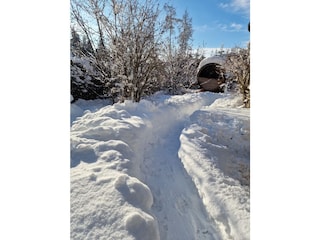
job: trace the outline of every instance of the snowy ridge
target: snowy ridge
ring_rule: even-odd
[[[128,102],[97,108],[78,104],[73,106],[74,114],[71,118],[72,123],[71,130],[71,239],[125,239],[149,240],[223,239],[249,239],[249,165],[249,113],[239,109],[242,113],[238,117],[237,112],[225,107],[226,102],[236,101],[224,94],[202,93],[193,93],[180,96],[167,96],[160,93],[147,100],[143,100],[139,103]]]
[[[249,220],[250,198],[249,194],[250,168],[250,146],[249,111],[246,109],[241,109],[239,116],[234,111],[226,109],[215,108],[216,102],[206,109],[196,111],[190,118],[190,125],[185,128],[180,136],[181,146],[179,150],[179,155],[187,171],[193,179],[205,204],[206,208],[212,219],[223,231],[223,235],[222,239],[249,239]]]
[[[156,220],[148,213],[153,202],[153,198],[149,188],[135,177],[139,164],[132,163],[132,157],[134,153],[130,147],[138,136],[137,132],[141,131],[146,126],[140,117],[131,115],[121,108],[126,105],[105,106],[94,113],[87,111],[83,117],[73,122],[71,129],[71,223],[71,239],[160,239]]]

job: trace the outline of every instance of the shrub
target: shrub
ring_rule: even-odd
[[[83,99],[90,100],[94,99],[103,98],[103,83],[100,79],[97,71],[95,71],[88,60],[79,58],[72,58],[70,67],[71,87],[71,94],[75,101],[80,98]]]
[[[243,102],[245,107],[250,108],[250,42],[247,48],[234,48],[231,52],[227,54],[226,59],[225,65],[224,67],[228,73],[227,80],[228,83],[236,82],[236,89],[242,94],[243,98]]]

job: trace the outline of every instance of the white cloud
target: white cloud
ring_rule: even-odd
[[[219,24],[218,26],[221,31],[228,32],[237,32],[244,31],[243,26],[242,24],[232,23],[228,25],[226,24]]]
[[[236,31],[240,31],[242,28],[242,24],[231,23],[233,24],[230,25],[231,29],[234,29]]]
[[[228,0],[228,2],[224,2],[219,4],[219,7],[230,10],[234,12],[238,12],[243,13],[247,15],[249,15],[250,11],[250,0]]]
[[[206,24],[200,26],[196,26],[195,25],[194,30],[201,32],[206,32],[212,30],[214,30],[214,27],[210,26],[209,26]]]
[[[218,26],[221,31],[228,31],[228,26],[225,24],[219,24]]]
[[[232,0],[231,6],[233,6],[236,10],[240,9],[238,10],[249,10],[250,6],[250,0]]]
[[[230,5],[226,3],[221,3],[220,2],[219,7],[224,8],[228,8]]]

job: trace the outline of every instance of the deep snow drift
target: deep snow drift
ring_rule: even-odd
[[[238,96],[205,92],[207,93],[190,93],[178,96],[169,96],[159,93],[139,103],[126,102],[112,105],[103,101],[78,101],[71,106],[71,239],[115,239],[160,240],[227,239],[249,239],[249,225],[250,203],[249,188],[250,150],[250,125],[249,110],[239,107],[242,99]]]

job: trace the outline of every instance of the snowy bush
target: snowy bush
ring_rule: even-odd
[[[165,74],[166,78],[162,86],[162,90],[168,93],[173,95],[177,94],[181,94],[185,92],[185,90],[191,87],[195,80],[197,72],[197,68],[201,60],[200,56],[194,56],[190,54],[184,56],[178,55],[173,57],[175,60],[171,70],[166,69],[166,73]]]
[[[226,59],[226,63],[225,61],[224,67],[228,73],[227,85],[231,85],[235,81],[237,90],[242,94],[245,107],[250,108],[250,42],[247,49],[243,48],[235,48],[231,53],[227,54]]]
[[[72,58],[70,67],[71,87],[71,94],[73,97],[73,101],[76,101],[78,99],[85,99],[87,100],[103,98],[103,82],[100,80],[98,72],[94,70],[89,60],[81,58]]]

